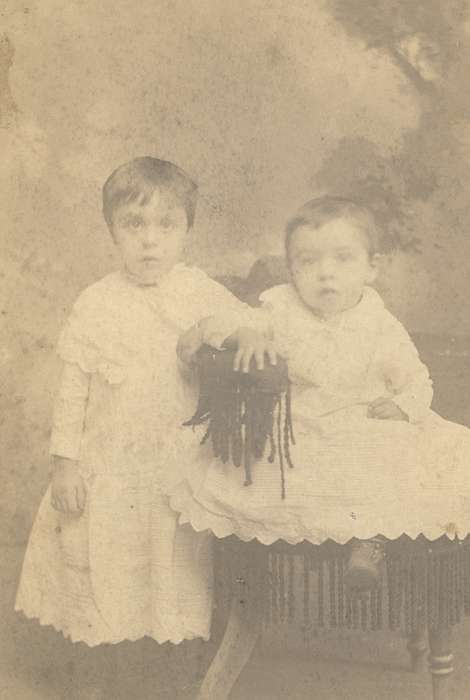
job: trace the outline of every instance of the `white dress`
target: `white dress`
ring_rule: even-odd
[[[253,465],[253,484],[244,487],[242,471],[212,458],[209,445],[200,448],[200,468],[173,488],[170,505],[181,514],[180,523],[190,523],[198,532],[210,528],[219,538],[234,534],[244,540],[256,539],[268,545],[280,538],[292,544],[305,540],[318,544],[330,538],[341,544],[354,537],[365,539],[380,534],[393,539],[405,532],[413,538],[422,533],[432,540],[445,534],[464,536],[470,531],[470,429],[446,421],[430,410],[433,389],[429,375],[404,327],[386,310],[377,292],[367,287],[358,306],[327,321],[318,320],[301,302],[291,285],[281,285],[263,293],[261,314],[272,328],[279,352],[287,359],[292,387],[292,411],[296,445],[292,449],[293,469],[286,469],[286,498],[281,500],[279,467],[264,458]],[[380,396],[390,397],[409,416],[409,421],[375,420],[367,417],[367,404]]]
[[[50,489],[45,493],[29,540],[15,606],[29,617],[55,627],[73,640],[93,645],[149,636],[162,643],[209,636],[212,599],[211,535],[196,533],[187,526],[177,527],[177,515],[170,509],[162,488],[180,479],[184,469],[196,460],[190,456],[198,450],[192,432],[181,425],[191,415],[196,389],[182,379],[176,357],[176,343],[181,332],[223,307],[225,319],[217,326],[221,340],[240,324],[235,320],[241,305],[231,294],[200,271],[180,264],[157,286],[139,286],[122,273],[111,274],[84,291],[76,303],[60,339],[58,351],[65,364],[62,383],[55,410],[50,453],[75,460],[88,488],[86,508],[81,517],[57,513],[50,505]]]

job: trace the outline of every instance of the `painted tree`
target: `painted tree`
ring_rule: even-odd
[[[470,257],[470,189],[469,166],[470,144],[470,94],[466,87],[470,65],[470,23],[468,17],[469,3],[464,0],[445,2],[441,0],[328,0],[325,7],[349,35],[363,44],[365,51],[388,57],[401,71],[418,106],[420,116],[418,126],[404,133],[402,143],[386,150],[373,139],[344,136],[311,177],[311,191],[321,190],[365,202],[374,209],[384,231],[384,249],[397,252],[386,273],[383,292],[390,307],[413,329],[423,327],[436,332],[468,333],[468,303],[466,297],[468,271],[465,262]],[[272,257],[258,260],[249,276],[249,297],[253,300],[261,288],[282,279],[278,261]]]
[[[470,114],[470,95],[463,89],[470,64],[470,36],[466,30],[467,2],[460,0],[446,3],[441,0],[428,0],[412,3],[407,0],[330,0],[329,7],[332,14],[350,34],[363,41],[367,49],[386,53],[403,72],[420,103],[421,117],[419,127],[406,135],[400,152],[382,158],[370,142],[342,142],[324,165],[317,178],[328,186],[341,187],[347,194],[361,197],[373,202],[389,226],[390,242],[403,248],[420,249],[420,241],[427,235],[420,224],[421,204],[425,203],[432,208],[437,227],[455,230],[465,236],[469,223],[466,203],[470,192],[467,155],[462,145],[462,130]],[[439,235],[434,243],[440,246]]]

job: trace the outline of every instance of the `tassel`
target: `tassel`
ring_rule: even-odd
[[[392,576],[390,596],[390,627],[393,631],[399,629],[401,621],[402,611],[403,587],[404,587],[403,574],[403,558],[398,554],[391,557],[392,569]]]
[[[434,582],[433,580],[436,611],[436,627],[442,626],[443,622],[443,618],[442,599],[439,594],[442,577],[441,574],[441,565],[440,556],[437,554],[434,561]]]
[[[242,419],[242,401],[240,387],[237,386],[235,397],[235,402],[234,419],[232,441],[232,459],[233,463],[236,467],[240,467],[242,462],[243,448]]]
[[[450,592],[447,587],[449,582],[449,556],[446,552],[441,558],[441,573],[440,586],[442,606],[442,617],[443,623],[446,628],[450,626]]]
[[[338,557],[338,623],[340,627],[343,627],[345,623],[345,595],[344,574],[344,570],[345,564],[343,556]]]
[[[383,588],[381,584],[377,590],[377,605],[376,609],[377,617],[377,629],[380,630],[383,628]]]
[[[375,632],[378,628],[377,611],[378,589],[373,589],[370,594],[370,617],[371,623],[370,621],[371,630]]]
[[[286,590],[285,585],[285,555],[281,552],[279,555],[279,586],[280,608],[280,618],[281,622],[284,622],[285,618]]]
[[[281,498],[284,499],[286,494],[285,487],[285,481],[284,462],[282,446],[281,428],[282,408],[282,403],[280,399],[277,405],[277,416],[278,448],[279,462],[280,466],[281,482]]]
[[[346,594],[346,608],[345,623],[347,628],[350,629],[352,628],[352,622],[353,614],[352,609],[353,605],[352,601],[352,597],[348,591]]]
[[[278,624],[280,621],[279,607],[280,595],[280,581],[279,554],[273,554],[273,595],[272,599],[273,603],[273,618]]]
[[[291,411],[292,404],[291,383],[289,379],[286,394],[286,421],[288,428],[288,432],[289,440],[286,442],[288,446],[289,442],[294,445],[296,444],[294,435],[292,417],[292,409]]]
[[[418,613],[418,594],[416,578],[416,562],[410,557],[409,581],[410,593],[410,633],[416,631],[417,627]]]
[[[310,561],[309,554],[304,553],[303,558],[303,590],[304,598],[303,602],[304,618],[304,630],[306,631],[310,626]]]
[[[359,625],[359,609],[360,599],[356,596],[352,596],[352,628],[354,629],[358,629]]]
[[[294,589],[295,581],[295,571],[294,567],[295,563],[293,554],[289,552],[288,557],[289,583],[288,590],[288,619],[291,624],[295,618],[295,593]]]
[[[285,400],[285,408],[284,431],[284,450],[286,461],[290,469],[294,467],[291,459],[290,450],[290,442],[295,445],[295,441],[293,435],[291,412],[290,383],[289,382]]]
[[[465,553],[464,557],[465,575],[464,601],[464,607],[465,615],[468,616],[470,615],[470,546],[468,546],[469,539],[467,536],[466,542]]]
[[[426,553],[423,553],[422,562],[422,619],[421,626],[426,629],[428,626],[429,609],[428,608],[428,592],[427,588],[428,584],[428,561]]]
[[[337,627],[336,598],[337,594],[336,585],[336,561],[334,558],[330,558],[329,563],[329,578],[330,600],[330,627]]]
[[[361,627],[363,631],[367,630],[368,617],[367,612],[368,607],[368,603],[370,600],[370,594],[367,596],[361,596],[360,601]]]
[[[245,480],[244,485],[248,486],[252,483],[251,472],[252,437],[252,431],[251,408],[248,402],[245,405],[244,432],[244,462]]]
[[[320,558],[318,564],[318,626],[323,627],[324,625],[324,563],[323,558]]]
[[[397,613],[396,606],[397,602],[396,598],[397,588],[397,582],[396,569],[397,567],[396,556],[389,556],[387,562],[387,576],[388,590],[389,612],[389,626],[391,630],[395,630],[397,627]]]
[[[453,545],[449,555],[448,585],[449,587],[450,596],[449,605],[449,624],[453,627],[456,623],[456,600],[455,579],[456,559],[454,547]]]
[[[428,562],[429,572],[428,584],[429,590],[428,597],[429,595],[429,609],[428,613],[429,623],[429,628],[432,630],[437,629],[439,622],[438,618],[439,614],[438,595],[437,564],[437,560],[434,558],[432,550],[429,550]]]
[[[458,559],[458,563],[456,577],[456,591],[457,599],[456,608],[457,606],[456,621],[457,624],[461,622],[464,605],[464,556],[463,558],[464,549],[462,541],[459,541],[457,555]]]
[[[291,469],[290,443],[294,444],[292,424],[290,387],[286,362],[282,361],[275,367],[260,373],[252,367],[248,374],[234,373],[232,367],[233,355],[231,351],[215,351],[205,346],[198,353],[200,388],[196,413],[184,425],[193,427],[204,423],[208,424],[202,440],[202,444],[211,439],[213,455],[224,463],[231,460],[235,467],[244,466],[246,487],[252,483],[252,471],[253,461],[262,458],[269,440],[270,447],[269,461],[273,463],[277,451],[281,474],[281,498],[285,499],[285,462]]]
[[[410,560],[407,556],[402,566],[401,577],[403,582],[404,594],[404,617],[406,634],[410,634],[412,629],[411,622],[412,595],[411,590],[411,583]]]
[[[272,552],[268,550],[267,563],[267,591],[269,598],[268,603],[266,606],[266,621],[267,625],[273,625],[273,605],[272,601],[273,595],[273,556]]]

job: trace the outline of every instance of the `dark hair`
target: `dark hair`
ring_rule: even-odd
[[[136,158],[118,167],[108,178],[103,187],[103,214],[107,224],[111,229],[113,213],[118,206],[127,203],[138,200],[140,204],[145,205],[157,189],[171,192],[186,211],[188,228],[193,226],[198,193],[197,186],[185,172],[173,163],[148,156]]]
[[[368,242],[369,254],[373,255],[379,251],[380,243],[377,223],[373,212],[364,206],[351,200],[334,196],[325,196],[313,199],[304,204],[288,222],[285,231],[285,247],[287,260],[289,261],[289,250],[292,237],[295,231],[301,226],[309,226],[314,229],[321,227],[325,222],[344,217],[354,219],[361,227]]]

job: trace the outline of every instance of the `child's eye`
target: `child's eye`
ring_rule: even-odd
[[[317,259],[312,256],[308,257],[305,257],[300,259],[300,261],[299,261],[301,265],[306,266],[315,264],[317,261]]]
[[[161,227],[165,229],[169,229],[173,227],[173,221],[170,219],[166,218],[161,221]]]
[[[130,228],[137,229],[141,227],[143,223],[142,221],[143,220],[138,217],[132,217],[125,220],[124,225],[128,228]]]
[[[342,262],[344,261],[348,261],[352,259],[352,254],[347,252],[343,252],[345,253],[340,253],[337,255],[337,259]]]

